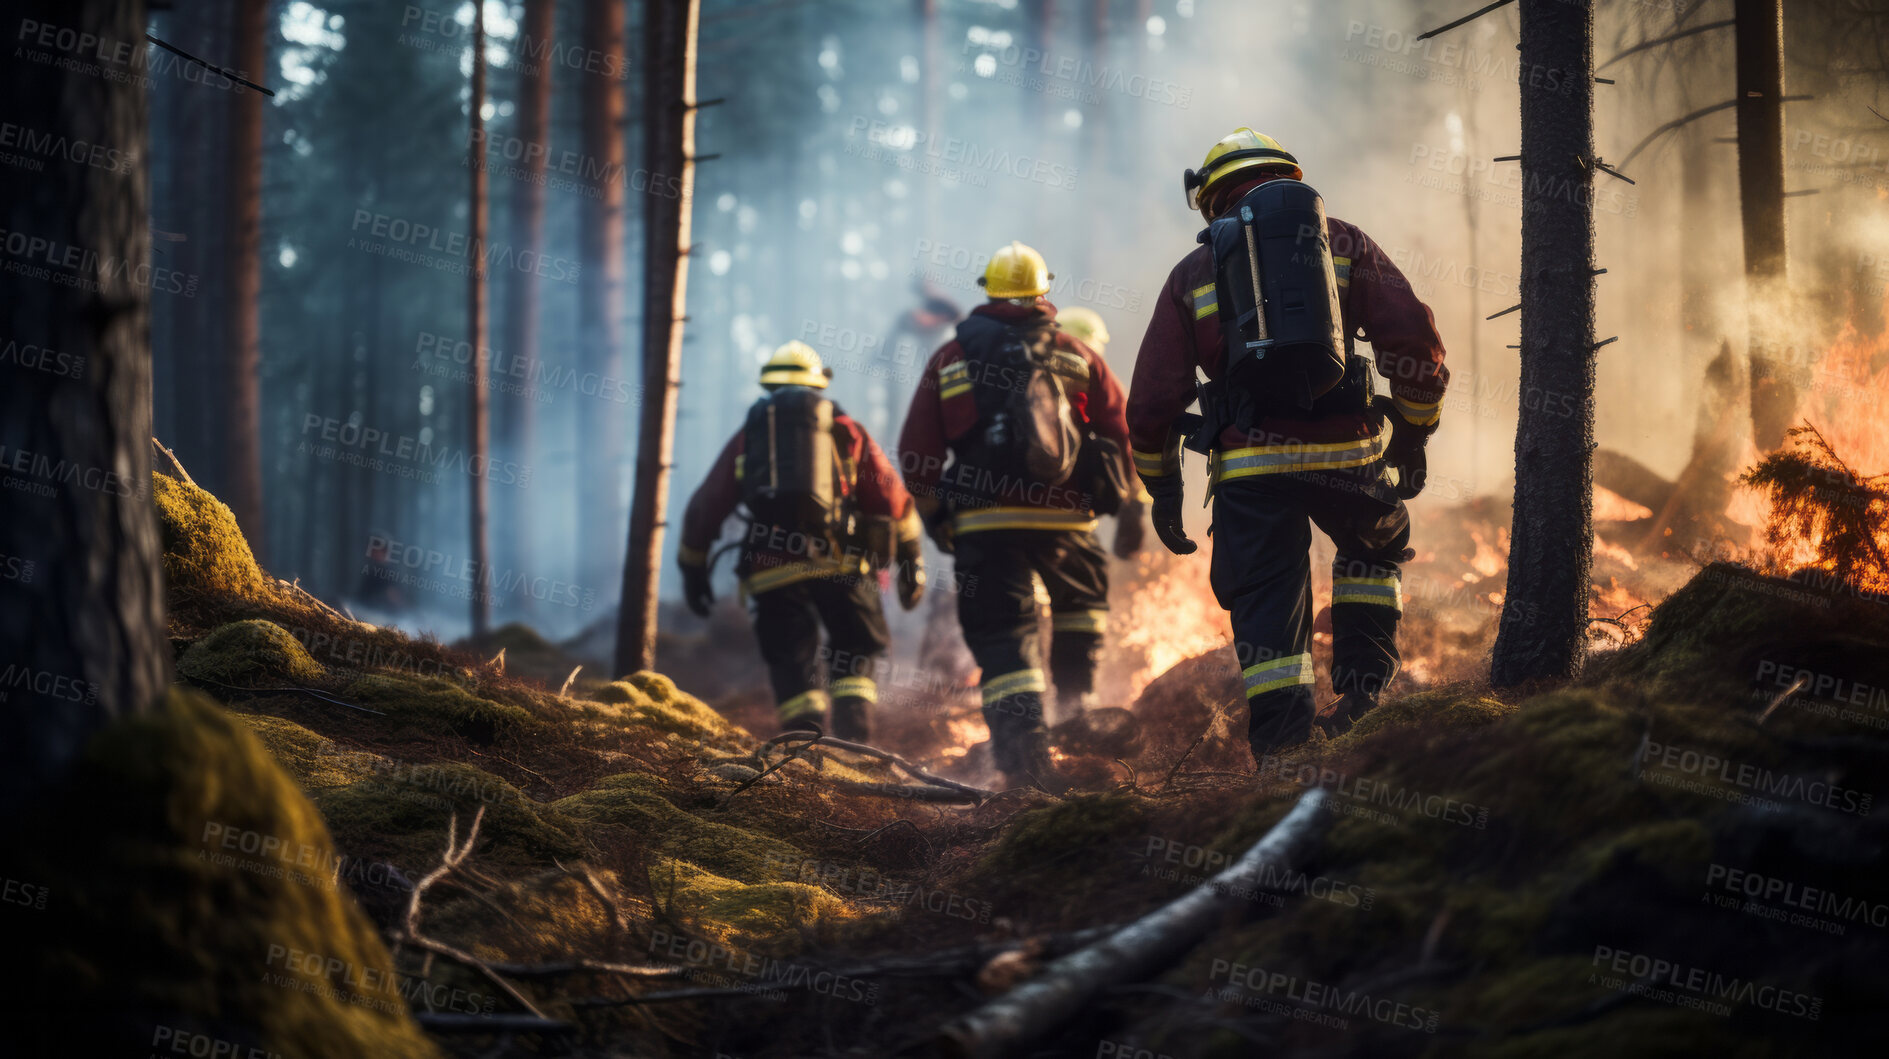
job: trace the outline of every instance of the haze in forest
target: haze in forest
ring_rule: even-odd
[[[1043,249],[1057,275],[1051,300],[1098,309],[1115,337],[1107,356],[1125,379],[1169,266],[1190,247],[1201,222],[1183,204],[1179,175],[1216,139],[1240,124],[1269,132],[1295,152],[1331,211],[1377,238],[1435,312],[1455,377],[1432,456],[1430,505],[1508,493],[1518,405],[1516,315],[1483,319],[1518,302],[1521,182],[1516,153],[1518,80],[1561,76],[1518,68],[1513,7],[1426,42],[1415,34],[1461,14],[1457,5],[1370,0],[1265,4],[1207,0],[776,4],[707,0],[701,18],[697,98],[722,101],[699,111],[689,301],[671,508],[678,509],[758,394],[755,367],[777,343],[799,337],[835,366],[834,397],[889,446],[935,334],[899,330],[921,287],[968,310],[988,251],[1014,238]],[[467,89],[472,4],[295,0],[276,9],[263,137],[260,444],[265,528],[256,545],[272,570],[339,604],[361,596],[365,557],[379,547],[408,579],[402,625],[459,636],[476,579],[466,540]],[[490,0],[485,154],[490,174],[492,616],[565,637],[608,617],[616,602],[639,402],[643,205],[676,185],[640,162],[640,16],[633,11],[623,69],[584,47],[581,4],[561,4],[548,42],[521,31],[522,6]],[[1657,137],[1596,190],[1601,338],[1598,440],[1671,477],[1686,460],[1706,365],[1723,341],[1745,346],[1733,120],[1726,110]],[[1853,54],[1844,4],[1820,1],[1787,11],[1787,91],[1787,156],[1792,266],[1802,302],[1772,311],[1807,365],[1847,320],[1879,328],[1881,306],[1861,297],[1889,258],[1889,180],[1868,59]],[[214,79],[156,76],[151,83],[154,261],[190,279],[218,275],[225,141]],[[619,371],[600,377],[578,329],[582,205],[601,164],[582,150],[580,96],[599,78],[627,92],[625,276]],[[225,325],[217,307],[184,291],[155,293],[156,432],[211,491],[225,493],[231,452],[214,358]],[[1731,97],[1730,32],[1718,29],[1604,67],[1596,111],[1600,155],[1616,166],[1657,126]],[[1651,37],[1729,17],[1729,3],[1606,4],[1599,13],[1597,63]],[[534,150],[547,161],[545,250],[520,254],[512,224],[513,190]],[[504,349],[508,289],[529,271],[539,280],[539,357]],[[518,133],[519,69],[541,61],[552,65],[550,133],[536,144]],[[615,419],[614,495],[580,486],[581,461],[609,447],[584,427]],[[156,35],[216,54],[184,8],[151,15]],[[535,425],[529,446],[517,431],[527,402]]]

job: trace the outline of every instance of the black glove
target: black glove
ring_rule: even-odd
[[[897,569],[896,585],[900,606],[906,611],[912,611],[923,598],[926,584],[926,575],[922,555],[917,541],[900,542]]]
[[[1409,500],[1420,494],[1425,486],[1427,477],[1427,459],[1425,451],[1428,439],[1437,430],[1438,422],[1423,426],[1411,423],[1395,410],[1394,405],[1388,397],[1380,396],[1374,399],[1374,408],[1381,417],[1389,420],[1391,427],[1391,437],[1384,454],[1386,463],[1398,471],[1399,481],[1395,491],[1400,499]]]
[[[1179,474],[1173,473],[1143,480],[1151,497],[1151,521],[1156,535],[1170,552],[1180,555],[1192,554],[1199,547],[1185,535],[1182,518],[1183,484]]]
[[[955,552],[955,535],[952,517],[949,512],[940,512],[935,518],[925,522],[926,533],[936,546],[947,555]]]
[[[681,568],[683,579],[685,603],[691,611],[699,616],[708,617],[714,598],[710,583],[710,575],[708,567],[683,564]]]

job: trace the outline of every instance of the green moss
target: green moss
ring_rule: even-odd
[[[154,471],[153,482],[168,587],[173,594],[243,599],[266,594],[272,586],[255,558],[230,509],[206,490]]]
[[[1713,851],[1712,835],[1706,825],[1698,819],[1687,818],[1650,821],[1633,825],[1620,832],[1604,836],[1577,852],[1571,860],[1569,868],[1584,878],[1596,878],[1621,867],[1642,867],[1660,875],[1668,885],[1678,888],[1694,883],[1703,876],[1702,868],[1711,862]]]
[[[1474,731],[1494,724],[1515,711],[1516,707],[1485,694],[1473,694],[1463,687],[1449,687],[1412,695],[1386,703],[1364,715],[1342,739],[1355,741],[1380,731],[1393,728],[1420,728],[1428,735]]]
[[[1123,792],[1073,796],[1059,803],[1019,813],[1009,823],[998,842],[984,853],[960,885],[964,890],[1007,900],[1013,894],[1057,893],[1076,903],[1121,877],[1120,863],[1126,845],[1146,838],[1148,814],[1143,799]]]
[[[245,1055],[250,1047],[288,1057],[363,1055],[418,1057],[437,1054],[408,1016],[399,992],[359,983],[392,981],[390,956],[358,906],[321,871],[337,859],[322,818],[247,728],[195,693],[178,691],[157,711],[119,721],[96,737],[76,767],[68,791],[37,824],[41,840],[27,839],[28,861],[53,896],[45,911],[12,917],[10,951],[30,973],[16,985],[15,1003],[57,1034],[58,1054],[143,1054],[163,1027],[210,1035]],[[304,953],[344,972],[303,972]]]
[[[841,898],[820,887],[797,882],[744,883],[711,873],[682,860],[665,860],[651,872],[658,900],[701,936],[740,951],[754,951],[776,956],[789,955],[802,947],[803,933],[860,915]]]
[[[603,721],[628,727],[646,727],[687,739],[722,744],[745,742],[750,738],[744,730],[730,722],[701,700],[680,691],[668,677],[649,672],[640,672],[627,678],[602,685],[586,693],[591,701],[606,704],[608,708],[590,710],[591,715]]]
[[[269,715],[235,711],[231,715],[258,738],[278,764],[288,772],[302,790],[311,794],[349,785],[361,779],[364,772],[387,767],[386,759],[368,752],[339,748],[333,742],[294,722]]]
[[[316,802],[343,847],[354,853],[387,854],[402,868],[422,869],[435,864],[444,845],[449,820],[455,816],[462,839],[479,809],[486,810],[473,856],[476,862],[542,866],[554,859],[580,855],[585,847],[581,826],[560,809],[533,801],[503,779],[463,763],[447,762],[421,765],[387,762],[385,767],[348,786],[318,794]]]
[[[626,680],[605,683],[586,693],[586,697],[596,702],[642,706],[652,705],[649,699],[635,685]]]
[[[1697,1012],[1664,1008],[1627,1008],[1598,1021],[1526,1035],[1466,1049],[1462,1054],[1480,1059],[1535,1059],[1542,1056],[1651,1056],[1710,1055],[1727,1059],[1751,1059],[1779,1054],[1771,1043],[1755,1040],[1718,1018]]]
[[[218,686],[241,688],[318,683],[325,677],[325,669],[314,660],[292,634],[271,622],[260,620],[248,620],[220,626],[203,639],[191,645],[178,662],[178,671],[186,677]]]
[[[474,695],[462,687],[444,679],[373,673],[353,682],[343,694],[350,702],[387,713],[389,722],[410,724],[432,735],[457,735],[486,744],[504,736],[521,735],[543,724],[527,710]]]
[[[652,849],[742,883],[757,884],[793,877],[803,856],[797,848],[772,836],[697,817],[677,808],[665,798],[659,783],[652,778],[635,772],[605,778],[589,789],[553,803],[554,809],[591,826],[624,828]]]

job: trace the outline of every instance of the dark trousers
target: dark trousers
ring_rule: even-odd
[[[1043,713],[1043,693],[1049,685],[1042,664],[1038,634],[1034,577],[1042,577],[1053,612],[1049,675],[1064,701],[1078,700],[1092,690],[1105,629],[1107,606],[1107,557],[1093,531],[1014,529],[964,533],[955,542],[955,574],[959,585],[958,610],[965,641],[982,670],[983,712],[990,727],[996,766],[1007,773],[1037,773],[1046,762],[1046,729]]]
[[[870,736],[870,706],[877,700],[876,667],[890,640],[876,578],[862,575],[800,581],[753,595],[748,603],[755,633],[775,696],[779,718],[784,726],[803,719],[822,720],[831,701],[831,733],[843,739],[864,740]],[[824,626],[828,643],[822,649],[819,630]]]
[[[1221,605],[1230,611],[1249,709],[1249,738],[1256,756],[1306,740],[1314,713],[1311,644],[1312,606],[1309,551],[1314,524],[1335,544],[1332,677],[1334,692],[1376,696],[1397,673],[1399,660],[1395,636],[1401,612],[1400,563],[1405,560],[1410,529],[1407,509],[1390,488],[1380,461],[1361,468],[1336,471],[1265,474],[1223,481],[1216,486],[1211,583]]]

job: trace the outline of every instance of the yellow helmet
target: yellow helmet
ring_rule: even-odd
[[[1110,335],[1100,315],[1087,307],[1076,306],[1058,311],[1057,321],[1062,330],[1071,334],[1100,354],[1110,339]]]
[[[1013,241],[992,254],[984,275],[978,282],[992,299],[1021,298],[1032,298],[1047,294],[1053,277],[1043,257],[1034,249],[1018,242]]]
[[[1211,201],[1212,192],[1217,188],[1227,186],[1231,175],[1243,171],[1269,168],[1289,171],[1291,179],[1302,179],[1303,174],[1295,158],[1271,137],[1246,127],[1240,127],[1214,144],[1208,151],[1200,169],[1188,169],[1183,176],[1188,208],[1205,211],[1205,204]]]
[[[763,367],[760,374],[760,383],[765,387],[797,385],[822,389],[827,387],[832,376],[831,369],[825,368],[818,353],[808,345],[796,340],[791,340],[778,347]]]

